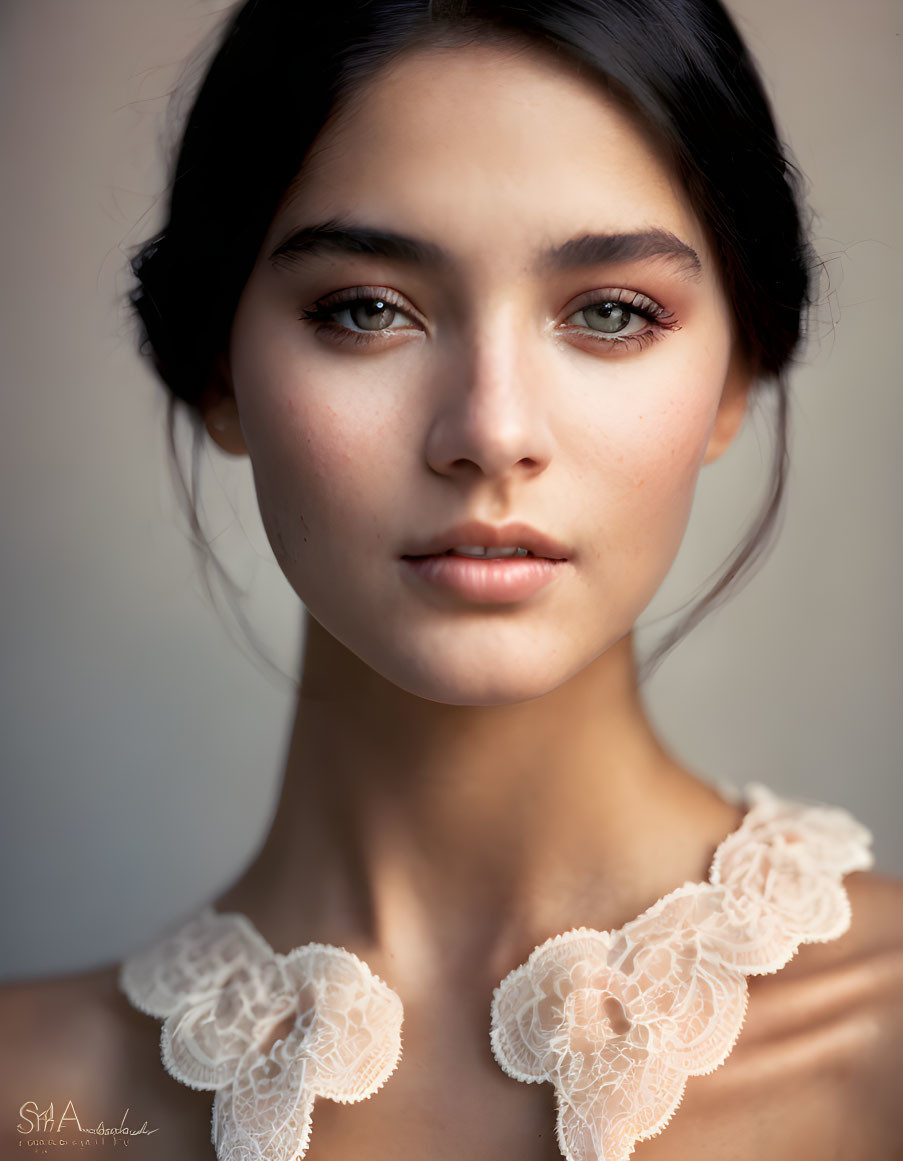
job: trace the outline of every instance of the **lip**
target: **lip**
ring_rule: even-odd
[[[478,521],[466,521],[455,525],[433,537],[405,551],[402,555],[403,559],[440,556],[456,546],[519,547],[527,549],[536,557],[556,561],[569,560],[572,554],[570,549],[546,534],[522,522],[512,522],[502,526],[494,526]],[[530,558],[518,558],[525,561]]]
[[[455,594],[471,603],[484,604],[508,604],[524,600],[544,588],[569,567],[566,560],[534,557],[483,559],[441,554],[402,558],[401,565],[418,586],[423,583]]]

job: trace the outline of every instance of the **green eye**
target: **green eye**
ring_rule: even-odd
[[[375,294],[365,295],[358,292],[354,297],[328,298],[317,303],[311,308],[302,312],[302,319],[352,334],[378,333],[387,330],[395,324],[401,323],[394,329],[408,329],[417,326],[410,315],[394,302]]]
[[[577,338],[588,339],[598,352],[619,353],[640,349],[671,330],[679,329],[675,315],[641,292],[614,288],[605,288],[583,294],[574,303],[580,305],[565,318],[565,328]]]
[[[629,325],[634,313],[624,305],[617,302],[607,302],[582,309],[579,313],[583,315],[587,326],[593,329],[608,333],[617,333],[626,329]]]

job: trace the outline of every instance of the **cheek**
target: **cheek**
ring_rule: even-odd
[[[329,363],[303,355],[291,328],[273,324],[263,312],[237,316],[231,352],[233,381],[243,432],[250,456],[261,517],[277,559],[284,565],[294,565],[306,549],[316,550],[320,564],[356,537],[372,531],[385,511],[385,491],[398,474],[390,429],[394,418],[373,375],[365,383],[354,372],[354,360],[334,359]]]
[[[639,366],[625,369],[624,392],[616,392],[596,406],[596,419],[582,434],[592,480],[593,505],[597,519],[598,560],[618,561],[618,566],[648,564],[650,585],[659,583],[677,552],[687,524],[697,481],[712,430],[726,371],[728,351],[719,349],[700,352],[680,363],[672,359],[649,360],[640,372]]]

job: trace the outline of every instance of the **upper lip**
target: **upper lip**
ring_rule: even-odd
[[[459,546],[508,547],[523,547],[537,556],[553,559],[567,559],[570,555],[570,549],[546,534],[524,523],[514,522],[498,527],[476,521],[467,521],[453,526],[404,553],[405,557],[440,554]]]

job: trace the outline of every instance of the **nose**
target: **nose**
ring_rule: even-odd
[[[545,470],[552,457],[553,434],[550,427],[552,396],[542,372],[543,363],[536,345],[509,312],[505,320],[498,317],[468,334],[461,333],[453,342],[453,349],[436,355],[441,365],[437,374],[436,393],[424,450],[428,466],[437,474],[455,477],[484,477],[495,482],[508,480],[515,475],[532,476]]]

